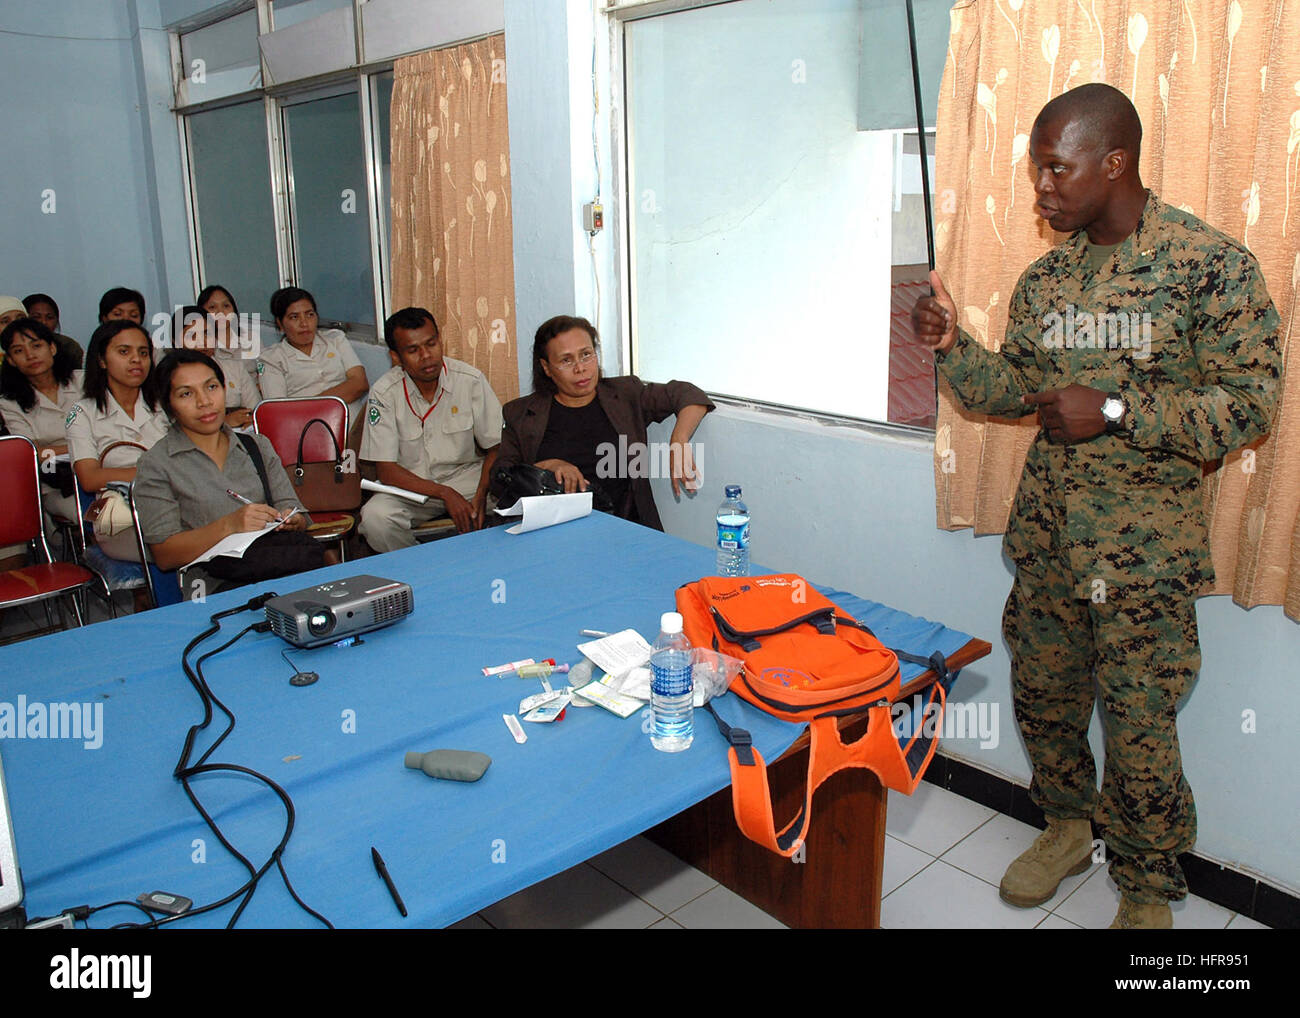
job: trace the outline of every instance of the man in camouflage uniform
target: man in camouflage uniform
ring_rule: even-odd
[[[1106,84],[1089,84],[1065,93],[1041,110],[1030,138],[1038,214],[1070,237],[1033,263],[1019,279],[1011,300],[1005,342],[994,354],[957,327],[957,310],[936,272],[930,275],[935,296],[920,298],[912,313],[918,336],[935,348],[940,371],[966,408],[999,417],[1039,413],[1041,428],[1027,456],[1003,546],[1018,568],[1002,621],[1011,656],[1013,705],[1033,770],[1030,795],[1048,817],[1048,830],[1008,870],[1000,890],[1005,901],[1028,908],[1050,899],[1063,877],[1088,867],[1092,820],[1108,844],[1111,876],[1124,895],[1115,926],[1170,926],[1169,902],[1187,895],[1177,855],[1193,847],[1197,823],[1191,791],[1182,774],[1175,711],[1200,667],[1194,600],[1214,582],[1200,492],[1202,465],[1267,433],[1275,407],[1281,366],[1279,322],[1256,261],[1242,245],[1146,191],[1137,173],[1142,125],[1126,96]],[[1100,797],[1087,732],[1094,705],[1094,680],[1101,698],[1106,760]]]

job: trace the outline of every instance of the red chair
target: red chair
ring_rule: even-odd
[[[301,444],[303,463],[335,462],[341,454],[345,467],[359,469],[354,453],[345,448],[348,425],[347,405],[338,396],[326,396],[301,399],[274,398],[261,401],[253,410],[255,432],[269,438],[292,482]],[[325,511],[314,507],[309,500],[299,497],[312,518],[308,533],[318,541],[338,543],[341,559],[346,560],[345,539],[356,527],[360,504],[350,511]],[[318,425],[303,432],[314,418],[322,420],[329,426],[332,436]]]
[[[109,593],[102,577],[80,565],[54,561],[44,534],[38,456],[35,445],[24,436],[0,436],[0,489],[8,495],[0,504],[0,546],[32,542],[39,558],[42,551],[45,561],[0,573],[0,609],[40,601],[44,603],[48,621],[53,625],[48,602],[51,598],[67,596],[79,627],[86,625],[77,596],[96,583],[102,586],[106,597]]]

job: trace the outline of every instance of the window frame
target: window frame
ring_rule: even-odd
[[[610,217],[616,251],[617,292],[621,307],[618,316],[622,331],[619,348],[623,366],[633,374],[638,370],[638,337],[635,329],[636,283],[635,234],[631,187],[632,130],[630,124],[631,87],[628,78],[627,27],[640,21],[677,14],[702,8],[754,2],[758,0],[610,0],[600,11],[609,18],[610,74],[611,101],[608,123],[614,173],[615,211]],[[913,436],[933,441],[935,428],[891,422],[737,396],[712,392],[708,394],[718,405],[756,411],[780,417],[896,437]],[[935,125],[927,124],[925,130],[927,138],[935,133]],[[915,124],[903,131],[916,135]],[[933,213],[931,209],[929,226],[933,229]],[[936,416],[938,385],[936,368]],[[926,154],[933,157],[932,148]]]
[[[351,337],[377,344],[381,342],[383,322],[391,310],[388,240],[379,204],[381,192],[377,146],[388,142],[375,136],[375,78],[393,71],[395,59],[386,59],[300,81],[262,87],[198,103],[178,104],[178,90],[185,70],[181,54],[181,36],[257,7],[260,35],[272,30],[271,0],[258,0],[221,11],[220,15],[187,22],[168,30],[173,80],[173,114],[176,120],[190,252],[192,282],[195,294],[207,284],[201,225],[198,215],[189,116],[259,100],[263,102],[269,158],[268,184],[273,208],[279,286],[300,285],[290,144],[283,116],[288,108],[318,99],[355,92],[359,110],[358,124],[364,163],[366,213],[375,324],[323,320],[323,325],[344,328]],[[267,81],[267,69],[262,59],[262,81]],[[359,4],[354,0],[353,11],[359,22]]]

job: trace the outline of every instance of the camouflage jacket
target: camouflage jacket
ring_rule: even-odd
[[[1214,581],[1200,491],[1203,465],[1267,433],[1278,399],[1282,360],[1279,321],[1256,259],[1241,244],[1151,194],[1136,228],[1095,272],[1085,261],[1087,234],[1080,230],[1034,262],[1020,277],[1011,300],[1005,341],[998,353],[983,348],[964,330],[938,367],[968,409],[993,416],[1022,416],[1036,411],[1022,403],[1022,395],[1078,384],[1120,394],[1128,408],[1126,434],[1104,434],[1074,445],[1051,444],[1041,430],[1029,449],[1003,546],[1020,568],[1032,569],[1048,553],[1058,556],[1074,577],[1076,597],[1121,596],[1126,588],[1201,593]]]

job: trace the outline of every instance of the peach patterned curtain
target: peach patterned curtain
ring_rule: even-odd
[[[439,323],[446,353],[481,369],[503,402],[518,396],[512,233],[504,49],[504,35],[498,34],[476,42],[421,53],[395,62],[391,114],[391,266],[393,307],[420,306],[430,309]]]
[[[1144,128],[1140,170],[1143,181],[1168,203],[1182,207],[1246,244],[1260,262],[1289,346],[1295,331],[1296,294],[1300,271],[1300,17],[1280,0],[1057,0],[962,0],[951,8],[949,46],[938,106],[935,213],[938,268],[960,311],[961,325],[994,350],[1004,337],[1007,303],[1024,267],[1061,239],[1036,215],[1027,137],[1040,107],[1066,89],[1102,80],[1124,91],[1135,104]],[[1281,410],[1269,438],[1225,458],[1203,486],[1219,593],[1230,593],[1240,605],[1283,604],[1288,617],[1300,619],[1300,375],[1295,369],[1285,375]],[[1038,426],[1032,416],[1015,424],[965,412],[941,384],[935,467],[937,523],[942,529],[972,528],[982,534],[1004,531],[1027,449]]]

